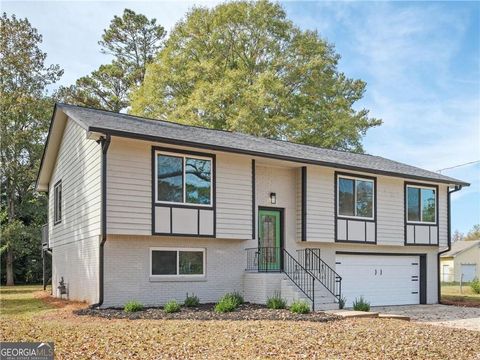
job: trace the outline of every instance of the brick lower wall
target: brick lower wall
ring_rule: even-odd
[[[243,294],[243,278],[246,261],[243,241],[233,240],[224,240],[205,238],[177,238],[145,236],[109,236],[105,244],[105,260],[104,307],[121,306],[131,300],[137,300],[148,306],[161,305],[170,300],[184,301],[187,292],[199,296],[201,303],[215,302],[227,292],[237,291]],[[161,281],[150,279],[150,247],[201,248],[206,248],[206,279],[192,281],[177,278],[173,281]]]

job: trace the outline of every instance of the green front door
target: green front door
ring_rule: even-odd
[[[281,259],[282,255],[281,248],[281,210],[261,209],[259,211],[259,235],[258,267],[259,271],[279,271],[281,268]]]

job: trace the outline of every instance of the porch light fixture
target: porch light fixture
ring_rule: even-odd
[[[271,204],[276,204],[276,193],[272,192],[270,194],[270,198]]]

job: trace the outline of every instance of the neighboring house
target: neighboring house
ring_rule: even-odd
[[[474,240],[472,241],[457,241],[452,244],[451,250],[441,255],[441,276],[442,282],[469,282],[476,278],[480,279],[480,240]]]
[[[243,134],[202,128],[67,105],[58,104],[55,109],[37,182],[37,190],[49,193],[48,237],[44,241],[52,253],[52,280],[54,296],[61,296],[58,286],[63,277],[68,298],[105,306],[120,306],[133,298],[147,305],[160,305],[171,299],[182,301],[187,293],[197,295],[202,302],[216,302],[225,292],[240,291],[247,301],[261,303],[278,291],[288,301],[301,298],[315,304],[316,309],[336,308],[340,296],[345,296],[349,307],[355,298],[362,295],[373,305],[438,303],[439,281],[438,260],[440,250],[449,248],[449,194],[469,184],[443,175],[375,156],[338,151],[261,138]]]

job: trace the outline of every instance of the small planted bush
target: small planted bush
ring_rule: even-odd
[[[184,306],[187,307],[196,307],[199,305],[200,301],[198,297],[193,294],[190,297],[187,292],[187,294],[184,302]]]
[[[342,296],[339,300],[339,309],[344,309],[346,302],[346,298]]]
[[[232,297],[227,297],[223,296],[220,300],[215,306],[214,310],[216,311],[214,312],[222,313],[231,312],[235,310],[238,307],[235,301]]]
[[[135,312],[143,310],[143,306],[140,302],[136,301],[130,301],[125,304],[124,309],[125,312]]]
[[[232,292],[234,293],[228,293],[223,296],[216,305],[215,307],[215,311],[217,312],[221,312],[221,313],[234,311],[237,307],[244,303],[244,300],[242,296],[237,292]]]
[[[179,312],[181,308],[180,304],[179,304],[174,300],[170,300],[172,301],[168,301],[164,306],[164,311],[167,313],[172,313]]]
[[[273,296],[268,298],[266,304],[268,309],[285,309],[286,307],[286,301],[282,298],[278,292],[275,292]]]
[[[475,279],[471,281],[470,286],[473,292],[477,294],[480,294],[480,280],[477,278],[475,278]]]
[[[363,311],[367,312],[370,311],[370,303],[363,298],[363,296],[360,296],[360,298],[356,298],[354,302],[353,303],[353,309],[357,311]]]
[[[299,300],[298,301],[294,301],[290,306],[290,311],[294,313],[302,314],[306,314],[310,312],[310,307],[305,301]]]

